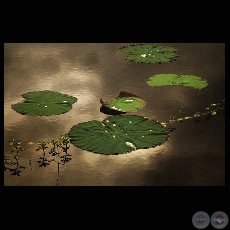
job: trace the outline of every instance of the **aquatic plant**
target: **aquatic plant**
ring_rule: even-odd
[[[65,134],[60,136],[59,142],[63,152],[64,152],[64,155],[60,156],[62,158],[61,162],[64,164],[72,159],[73,158],[68,157],[72,155],[68,154],[68,152],[67,152],[70,147],[70,138],[67,133]]]
[[[67,134],[66,132],[66,134],[62,135],[61,134],[60,141],[62,145],[62,149],[65,154],[69,154],[67,152],[68,148],[69,150],[70,138]]]
[[[43,141],[41,141],[37,143],[38,147],[36,150],[37,151],[42,150],[43,154],[43,156],[39,158],[41,160],[38,160],[39,166],[40,167],[44,166],[45,167],[50,164],[50,160],[47,160],[45,156],[45,152],[46,154],[45,150],[50,147],[47,146],[47,143]]]
[[[133,61],[137,63],[159,63],[157,64],[172,62],[172,61],[176,61],[179,56],[177,52],[177,49],[172,47],[162,46],[152,44],[148,44],[144,43],[146,44],[134,44],[126,46],[121,47],[119,50],[127,53],[127,54],[125,58],[126,60]]]
[[[224,114],[225,106],[225,105],[220,102],[218,103],[211,103],[209,107],[207,107],[205,112],[195,112],[193,115],[189,116],[187,115],[186,117],[183,112],[184,111],[179,111],[180,115],[181,116],[170,115],[169,121],[167,122],[161,122],[161,124],[165,127],[167,127],[168,124],[171,124],[177,122],[182,122],[187,120],[194,119],[195,122],[199,122],[201,117],[205,117],[205,120],[209,120],[210,119],[214,116],[216,115],[221,111],[223,111]],[[226,100],[224,99],[221,101],[223,102]]]
[[[105,107],[110,110],[114,110],[120,112],[120,113],[133,112],[143,108],[146,104],[146,102],[140,97],[134,94],[128,92],[122,91],[121,91],[118,97],[110,101],[106,102],[103,101],[101,97],[100,102],[104,107]]]
[[[148,85],[153,87],[158,86],[187,86],[192,87],[196,89],[202,89],[208,86],[208,81],[197,76],[192,75],[188,75],[184,74],[183,75],[171,74],[158,74],[154,76],[151,76],[146,82]]]
[[[75,97],[64,94],[59,93],[57,92],[45,90],[45,91],[28,92],[28,93],[22,95],[25,100],[23,102],[12,105],[12,109],[13,109],[17,112],[23,115],[40,116],[44,116],[59,115],[67,112],[71,110],[72,108],[72,104],[73,104],[78,100]]]
[[[60,144],[59,140],[54,139],[52,140],[48,143],[52,145],[52,147],[50,148],[49,155],[50,153],[53,157],[54,156],[58,155],[59,157],[59,150]]]
[[[39,157],[38,164],[39,162],[39,167],[45,167],[51,163],[53,161],[55,161],[58,165],[58,175],[56,183],[56,186],[58,186],[58,182],[60,170],[60,164],[64,165],[64,164],[68,162],[72,159],[70,154],[69,155],[68,150],[70,147],[70,139],[67,134],[63,134],[65,135],[61,135],[59,139],[54,139],[49,142],[41,141],[37,143],[38,147],[35,151],[42,151],[43,155],[42,157]],[[4,155],[4,171],[10,170],[11,174],[9,175],[15,175],[19,176],[22,171],[21,169],[27,168],[19,164],[18,157],[17,157],[19,152],[21,151],[25,151],[27,149],[22,148],[21,143],[22,142],[15,139],[12,139],[9,143],[10,146],[13,146],[11,150],[11,153],[16,152],[16,153],[13,157],[14,160],[11,159],[11,155],[7,155],[9,156]],[[55,157],[53,159],[49,160],[46,159],[46,152],[49,148],[49,154],[53,154],[51,155]],[[31,160],[31,153],[30,151],[29,158],[29,164],[32,171]],[[33,145],[35,143],[30,141],[31,142],[28,142],[29,145]],[[61,155],[61,152],[65,153],[63,154],[65,155]]]
[[[11,139],[13,140],[8,141],[10,146],[12,146],[11,153],[16,152],[16,156],[18,156],[18,154],[20,151],[24,151],[26,149],[22,148],[21,143],[21,141],[15,139]]]
[[[169,137],[166,129],[159,122],[145,118],[141,116],[129,115],[115,115],[117,116],[112,116],[105,119],[102,122],[93,120],[94,121],[85,122],[74,125],[68,133],[68,135],[70,138],[70,142],[75,146],[85,150],[93,152],[107,155],[112,154],[121,154],[133,151],[139,149],[151,148],[156,147],[167,141]]]
[[[20,176],[20,173],[23,172],[19,169],[25,169],[26,167],[19,164],[18,157],[19,152],[21,151],[25,151],[25,150],[21,145],[21,141],[20,141],[16,139],[11,139],[13,140],[8,141],[10,146],[12,146],[11,153],[16,152],[16,153],[13,157],[14,161],[10,160],[9,158],[4,156],[4,171],[6,171],[7,169],[12,173],[10,174],[16,176]],[[16,167],[11,167],[14,166]],[[7,165],[9,166],[6,166]]]

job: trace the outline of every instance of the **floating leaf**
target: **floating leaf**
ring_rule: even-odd
[[[42,91],[30,92],[22,95],[25,100],[21,103],[16,104],[12,105],[12,108],[17,112],[24,115],[39,116],[46,116],[57,115],[65,113],[71,110],[72,108],[72,104],[74,104],[77,100],[75,97],[60,93],[46,90],[47,91]]]
[[[165,127],[166,129],[167,123],[165,122],[161,122],[161,125]]]
[[[154,76],[152,76],[147,80],[147,84],[150,86],[187,86],[192,87],[196,89],[200,89],[204,88],[208,86],[208,84],[207,80],[201,78],[201,77],[190,75],[186,75],[168,74],[158,74]]]
[[[128,53],[126,57],[125,58],[126,60],[133,61],[141,63],[165,63],[175,61],[179,56],[176,48],[164,46],[160,46],[151,44],[132,44],[134,45],[125,46],[120,48],[120,50]]]
[[[202,113],[198,112],[194,114],[194,117],[200,117],[202,115],[200,114]]]
[[[119,112],[132,112],[143,108],[146,104],[146,102],[141,98],[134,94],[123,91],[121,91],[118,97],[108,102],[104,102],[102,101],[104,100],[100,99],[101,104],[108,109],[113,110],[115,110]]]
[[[145,118],[140,116],[130,115],[116,115],[107,118],[102,121],[90,121],[77,124],[72,127],[68,134],[70,138],[70,142],[75,146],[85,150],[93,152],[107,155],[112,154],[114,155],[119,154],[130,152],[137,149],[142,149],[154,147],[160,145],[165,142],[168,138],[168,133],[165,127],[160,124],[159,122]]]

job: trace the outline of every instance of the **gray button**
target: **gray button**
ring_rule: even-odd
[[[218,229],[222,229],[226,227],[228,223],[228,216],[226,215],[227,214],[221,211],[217,211],[219,212],[215,212],[211,217],[211,223],[214,228]]]
[[[210,218],[208,214],[206,212],[200,211],[198,212],[197,212],[193,215],[192,220],[193,225],[197,228],[199,229],[203,229],[207,227],[208,226],[210,222]]]

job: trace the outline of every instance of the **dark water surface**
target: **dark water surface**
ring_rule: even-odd
[[[121,90],[127,91],[142,97],[147,103],[146,107],[130,114],[143,116],[155,120],[163,122],[168,121],[170,115],[179,116],[182,110],[184,115],[191,116],[197,112],[203,112],[213,103],[218,103],[225,99],[225,43],[156,43],[157,45],[170,46],[178,48],[179,58],[172,63],[156,64],[149,64],[129,62],[124,59],[125,54],[118,49],[129,43],[109,43],[43,44],[18,44],[4,44],[4,155],[8,156],[12,155],[8,141],[13,138],[22,141],[22,146],[27,150],[18,154],[18,163],[26,168],[21,168],[20,176],[14,175],[8,170],[4,171],[4,186],[11,186],[151,186],[225,186],[225,115],[221,113],[207,120],[203,116],[199,122],[189,120],[172,124],[177,129],[170,133],[170,138],[162,145],[155,148],[135,151],[125,154],[107,156],[85,151],[71,145],[69,151],[72,156],[71,160],[63,165],[53,162],[45,167],[40,167],[37,161],[43,152],[36,151],[37,144],[28,145],[28,142],[50,141],[69,131],[73,125],[93,120],[101,121],[108,116],[100,111],[100,97],[105,101],[111,100],[118,96]],[[23,101],[22,94],[29,92],[49,90],[75,96],[78,100],[70,111],[64,114],[50,117],[32,117],[19,114],[12,109],[11,105]],[[146,84],[146,80],[151,76],[163,73],[189,74],[199,76],[208,80],[209,86],[201,90],[196,90],[189,87],[151,87]]]

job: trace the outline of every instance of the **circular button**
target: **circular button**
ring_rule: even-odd
[[[193,225],[197,228],[199,229],[203,229],[207,227],[208,226],[210,222],[210,218],[208,214],[206,212],[200,211],[198,212],[197,212],[193,215],[192,220]]]
[[[219,212],[215,212],[211,217],[211,223],[214,228],[218,229],[222,229],[226,227],[228,223],[228,216],[226,215],[227,214],[221,211],[217,211]]]

